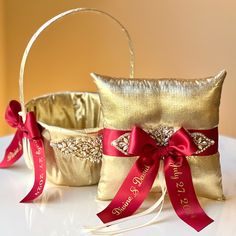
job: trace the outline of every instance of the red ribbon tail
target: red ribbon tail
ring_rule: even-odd
[[[134,163],[131,169],[121,186],[117,193],[109,205],[101,212],[96,215],[101,219],[103,223],[105,223],[120,219],[131,215],[138,209],[145,199],[150,191],[157,174],[159,167],[159,161],[152,165],[146,165],[140,166],[139,159]]]
[[[18,129],[14,136],[12,141],[8,147],[5,152],[4,158],[0,164],[0,168],[7,168],[11,166],[18,160],[19,160],[23,153],[22,141],[23,135],[21,131],[19,130]]]
[[[196,196],[193,185],[190,167],[185,157],[179,157],[175,159],[168,157],[170,158],[165,158],[164,162],[165,168],[165,176],[167,188],[169,195],[170,200],[177,215],[186,223],[199,232],[200,231],[214,221],[204,212],[204,211],[201,207]]]
[[[29,140],[33,157],[34,169],[35,178],[33,187],[23,200],[19,201],[22,203],[30,202],[40,196],[43,191],[45,185],[46,179],[46,161],[44,149],[44,146],[42,138],[38,138],[36,139],[31,139]]]

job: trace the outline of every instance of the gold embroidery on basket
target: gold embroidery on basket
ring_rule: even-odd
[[[51,146],[61,153],[65,157],[74,157],[88,160],[93,163],[95,162],[98,163],[101,161],[102,157],[102,137],[100,134],[99,136],[93,137],[86,137],[88,136],[74,138],[72,137],[64,139],[57,141],[52,141],[50,142],[50,146]]]

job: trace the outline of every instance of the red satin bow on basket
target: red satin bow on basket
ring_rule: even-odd
[[[23,138],[25,138],[29,141],[32,155],[33,156],[33,160],[35,176],[34,184],[31,190],[21,202],[28,202],[32,201],[38,197],[43,191],[46,179],[46,163],[44,150],[44,146],[40,131],[35,116],[34,112],[28,112],[26,115],[26,119],[24,123],[19,113],[21,111],[21,107],[19,102],[12,100],[6,110],[5,117],[6,120],[10,126],[17,129],[17,130],[12,141],[6,150],[3,161],[0,164],[0,168],[7,168],[14,164],[23,154]]]
[[[195,193],[192,181],[191,171],[188,163],[186,157],[192,155],[198,150],[191,137],[187,131],[183,128],[180,129],[173,134],[170,138],[167,146],[158,146],[156,142],[152,137],[139,127],[134,127],[131,132],[128,151],[129,155],[139,156],[129,172],[111,203],[101,212],[96,215],[105,223],[112,222],[130,216],[138,209],[145,199],[150,191],[154,181],[158,173],[160,163],[163,159],[164,167],[164,172],[166,185],[171,203],[177,215],[185,222],[197,231],[201,230],[214,221],[210,218],[209,218],[201,207]]]

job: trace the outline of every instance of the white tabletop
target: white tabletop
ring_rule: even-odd
[[[102,210],[107,204],[107,202],[96,201],[96,186],[83,187],[77,188],[56,186],[48,184],[41,199],[34,203],[26,204],[18,203],[31,188],[33,181],[33,173],[25,165],[23,159],[9,169],[0,169],[0,235],[5,236],[62,236],[91,235],[83,231],[84,225],[93,225],[101,223],[95,214]],[[167,200],[158,222],[150,226],[122,234],[126,236],[137,235],[142,235],[149,236],[158,235],[189,236],[194,235],[205,236],[232,236],[236,235],[236,158],[236,139],[221,136],[220,141],[220,146],[222,167],[224,192],[227,199],[226,201],[221,202],[200,198],[200,201],[208,215],[216,221],[198,233],[181,221],[174,212],[170,204]],[[2,158],[6,145],[10,142],[10,137],[0,138],[0,157]],[[151,215],[141,220],[146,220],[154,215]]]

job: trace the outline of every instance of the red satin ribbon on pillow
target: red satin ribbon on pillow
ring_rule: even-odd
[[[197,148],[188,132],[183,128],[180,129],[172,135],[167,146],[157,146],[156,142],[152,137],[139,127],[134,127],[131,133],[128,152],[130,155],[139,156],[129,172],[111,203],[101,212],[96,215],[105,223],[120,219],[131,215],[138,209],[145,199],[150,191],[154,181],[158,173],[160,161],[164,160],[164,172],[168,193],[173,207],[179,217],[198,232],[214,221],[211,218],[207,216],[199,203],[194,190],[190,168],[186,158],[196,152]],[[104,149],[105,152],[114,151],[112,146],[107,144]],[[112,134],[103,137],[115,136],[114,129]],[[125,131],[118,131],[117,137],[120,133]],[[107,147],[112,149],[110,150],[106,150]]]
[[[9,103],[9,105],[6,110],[5,117],[6,120],[10,126],[17,129],[17,130],[12,141],[6,150],[3,161],[0,164],[0,168],[7,168],[11,166],[22,156],[23,152],[22,144],[22,140],[25,136],[29,141],[33,158],[35,177],[34,184],[31,190],[21,202],[23,203],[32,201],[38,197],[43,191],[45,185],[46,177],[46,162],[44,148],[43,140],[36,120],[34,112],[28,112],[26,115],[26,120],[24,123],[19,113],[21,109],[20,103],[14,100]]]

